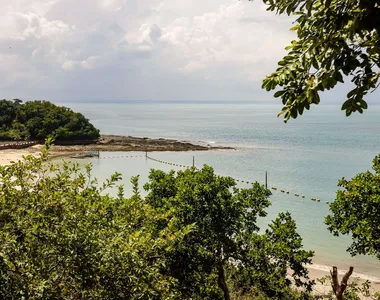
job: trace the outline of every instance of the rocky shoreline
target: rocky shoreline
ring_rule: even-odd
[[[198,151],[221,150],[232,150],[235,148],[220,146],[216,146],[196,144],[172,139],[165,139],[161,138],[157,139],[153,139],[144,137],[142,138],[129,136],[103,135],[96,141],[83,141],[79,142],[69,141],[69,145],[54,145],[50,152],[50,157],[53,158],[70,156],[84,152],[101,151],[111,152],[115,151],[120,152],[127,152],[134,151],[138,152],[169,151],[179,152],[184,151]],[[12,147],[9,149],[0,149],[0,165],[8,164],[12,161],[21,160],[23,155],[39,155],[43,147],[42,143],[37,144],[33,143],[21,149],[19,149]],[[0,144],[6,144],[10,143],[17,144],[17,142],[1,142]]]
[[[69,152],[92,151],[144,151],[148,152],[157,151],[202,151],[228,149],[235,149],[230,147],[193,144],[192,143],[180,141],[172,139],[162,139],[164,138],[155,139],[144,137],[142,138],[129,136],[107,135],[102,135],[99,140],[91,144],[79,145],[55,145],[52,152]]]

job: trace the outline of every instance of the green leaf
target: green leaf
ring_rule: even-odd
[[[367,109],[368,107],[368,106],[367,102],[362,99],[360,100],[360,104],[363,109]]]
[[[359,4],[354,1],[306,1],[264,0],[271,10],[281,14],[296,14],[297,18],[292,29],[298,35],[286,49],[289,53],[280,62],[275,75],[279,78],[278,82],[287,93],[290,99],[297,99],[301,93],[306,93],[309,103],[319,104],[320,100],[318,91],[324,91],[335,88],[338,82],[344,83],[344,75],[353,78],[354,88],[348,95],[347,99],[357,94],[360,99],[371,91],[375,90],[379,76],[374,77],[380,66],[378,54],[380,53],[380,37],[378,33],[378,10],[377,5],[366,5],[363,1]],[[312,84],[307,79],[314,76],[319,80]],[[308,92],[309,88],[316,89],[317,93]],[[353,106],[350,114],[359,110]],[[285,101],[286,104],[292,101]]]
[[[350,106],[352,102],[350,98],[349,100],[345,101],[341,108],[341,110],[346,110],[349,106],[350,108]]]
[[[286,91],[284,90],[280,91],[277,91],[274,95],[275,98],[277,98],[283,95]]]

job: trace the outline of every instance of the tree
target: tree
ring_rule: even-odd
[[[262,87],[269,91],[281,87],[273,96],[281,98],[284,106],[279,115],[284,117],[285,122],[300,115],[313,104],[320,104],[320,92],[334,88],[339,82],[344,83],[344,77],[350,78],[355,87],[347,94],[347,98],[342,107],[347,116],[356,111],[361,113],[368,107],[364,98],[368,93],[376,90],[379,81],[380,53],[380,11],[379,7],[380,1],[372,0],[318,0],[263,0],[268,6],[268,10],[283,14],[293,15],[297,16],[295,26],[290,29],[297,32],[297,40],[292,41],[286,49],[288,53],[278,64],[278,69],[264,79]]]
[[[107,189],[114,188],[121,175],[117,173],[101,185],[91,175],[91,166],[87,165],[84,170],[77,164],[68,163],[56,164],[47,162],[50,144],[48,142],[40,157],[29,156],[9,166],[0,166],[0,299],[182,299],[230,299],[228,283],[232,281],[235,288],[242,290],[254,286],[272,299],[286,299],[285,295],[296,295],[290,288],[291,282],[287,277],[287,270],[291,269],[297,286],[311,287],[304,264],[311,263],[312,252],[303,250],[301,237],[296,233],[296,226],[288,213],[280,215],[263,235],[257,234],[256,218],[265,215],[264,209],[269,205],[269,191],[257,183],[249,189],[237,190],[233,178],[216,176],[212,168],[206,166],[201,170],[191,169],[177,174],[151,170],[150,181],[146,186],[150,193],[145,199],[140,196],[137,177],[132,178],[133,194],[132,198],[125,198],[122,185],[118,187],[116,197],[107,194]]]
[[[380,260],[380,227],[379,223],[380,209],[380,155],[373,160],[373,172],[368,171],[364,173],[360,173],[350,180],[343,179],[338,182],[341,189],[337,191],[337,195],[335,201],[330,204],[331,214],[326,217],[326,223],[330,232],[337,236],[341,234],[352,236],[353,242],[348,249],[351,255],[364,254],[372,255]]]
[[[137,178],[132,178],[135,193],[130,199],[124,198],[122,185],[118,189],[118,196],[112,197],[106,193],[107,189],[112,188],[121,176],[116,173],[102,185],[92,178],[90,165],[84,170],[76,164],[64,163],[60,165],[47,163],[47,148],[40,158],[30,156],[9,166],[0,166],[0,298],[5,300],[10,299],[152,299],[178,299],[177,284],[175,279],[162,273],[161,268],[165,264],[164,253],[187,234],[191,227],[175,231],[169,226],[163,226],[158,230],[156,224],[166,222],[167,214],[158,214],[139,196]]]
[[[54,137],[56,141],[69,140],[93,140],[99,138],[99,130],[94,127],[82,114],[74,112],[68,108],[55,105],[47,101],[34,101],[22,103],[19,99],[12,100],[0,100],[0,140],[10,140],[31,139],[44,140],[49,137]]]
[[[290,268],[296,284],[310,289],[312,282],[308,281],[308,272],[304,264],[311,263],[312,252],[303,250],[301,237],[296,233],[296,226],[289,213],[281,214],[273,223],[264,235],[258,234],[257,218],[265,216],[265,210],[270,204],[268,197],[271,193],[257,182],[248,189],[237,189],[234,179],[215,175],[211,167],[205,166],[200,170],[193,168],[188,170],[168,173],[158,170],[152,170],[149,177],[149,182],[143,187],[150,193],[146,196],[150,204],[160,213],[169,213],[171,225],[178,229],[189,226],[195,226],[189,234],[167,253],[165,274],[172,276],[178,280],[180,293],[184,299],[231,299],[230,288],[227,283],[230,279],[238,289],[248,289],[255,285],[272,299],[280,298],[290,290],[291,281],[287,277],[287,272]],[[161,226],[169,226],[164,222]]]
[[[14,102],[5,100],[3,99],[4,100],[0,100],[0,126],[3,128],[7,128],[5,127],[11,126],[12,122],[16,117],[16,105]]]

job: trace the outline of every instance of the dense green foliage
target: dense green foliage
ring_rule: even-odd
[[[373,160],[373,172],[368,171],[364,173],[360,173],[350,180],[343,179],[338,182],[341,189],[337,191],[336,200],[330,204],[331,215],[327,216],[326,221],[330,231],[336,235],[343,234],[350,234],[354,240],[348,250],[352,255],[363,254],[368,254],[373,255],[380,260],[380,226],[379,222],[380,210],[380,155]]]
[[[65,163],[61,165],[46,163],[47,149],[41,158],[29,157],[10,166],[0,166],[0,299],[11,299],[240,299],[229,295],[230,291],[243,295],[260,295],[260,299],[307,299],[309,293],[296,293],[291,290],[291,279],[306,291],[311,287],[304,264],[311,262],[312,252],[302,250],[301,238],[296,232],[296,226],[288,213],[281,214],[270,226],[264,234],[259,234],[256,219],[265,215],[265,209],[269,204],[268,191],[257,183],[249,189],[237,189],[232,178],[216,176],[210,167],[167,173],[152,170],[149,181],[145,187],[149,193],[145,199],[139,196],[138,178],[132,178],[133,196],[126,199],[121,185],[116,196],[106,194],[106,189],[114,187],[121,174],[116,174],[103,185],[91,177],[91,166],[82,171],[78,165]]]
[[[226,281],[229,277],[238,289],[247,291],[253,286],[257,286],[272,299],[281,299],[289,293],[291,282],[286,276],[289,269],[296,285],[310,290],[312,283],[306,280],[308,272],[304,265],[311,262],[312,252],[302,250],[302,239],[296,232],[296,226],[288,213],[280,215],[263,235],[258,234],[257,218],[266,215],[265,210],[270,204],[268,200],[270,192],[256,182],[250,189],[237,189],[233,178],[216,176],[211,167],[206,166],[200,170],[193,169],[184,171],[166,173],[158,170],[150,172],[150,182],[144,186],[149,192],[147,198],[156,210],[164,212],[171,211],[172,222],[178,229],[195,224],[194,229],[174,248],[167,255],[167,265],[166,274],[170,274],[178,280],[181,293],[185,299],[222,299],[230,299],[230,291]]]
[[[100,186],[91,177],[90,168],[83,174],[77,165],[43,165],[43,159],[28,157],[25,162],[20,162],[8,167],[0,167],[0,299],[170,299],[176,297],[175,280],[159,272],[164,261],[155,259],[183,235],[180,231],[173,232],[168,226],[156,231],[154,224],[165,218],[165,215],[156,215],[138,194],[137,179],[133,179],[136,194],[131,198],[125,200],[121,186],[118,197],[112,197],[101,192],[114,185],[120,175],[116,174],[104,184]]]
[[[57,141],[62,140],[78,140],[95,139],[99,137],[99,132],[82,114],[74,112],[68,108],[55,105],[47,101],[33,101],[22,104],[21,101],[17,100],[0,100],[0,140],[23,140],[32,139],[43,140],[49,137],[54,137]]]
[[[296,15],[295,26],[291,29],[297,32],[297,40],[292,41],[286,49],[288,53],[279,63],[278,69],[272,74],[264,79],[263,86],[267,91],[273,90],[279,87],[283,88],[275,93],[275,97],[281,97],[284,106],[281,114],[286,122],[291,117],[295,118],[311,105],[320,103],[320,92],[334,88],[339,82],[343,82],[345,76],[352,80],[355,87],[347,94],[347,98],[342,107],[347,116],[356,111],[361,113],[367,108],[367,104],[363,99],[367,93],[376,89],[380,74],[379,70],[380,64],[380,1],[370,0],[296,0],[263,0],[268,6],[268,10],[275,11],[280,14]]]

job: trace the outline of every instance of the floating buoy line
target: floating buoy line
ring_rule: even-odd
[[[144,158],[163,164],[177,167],[186,169],[190,169],[192,166],[170,162],[158,159],[148,156],[146,152],[146,155],[140,155],[118,156],[105,156],[99,157],[100,159],[131,158]],[[254,184],[254,182],[240,179],[235,179],[236,182],[244,184]],[[289,195],[291,191],[284,189],[280,189],[279,191],[280,193]],[[299,198],[306,199],[305,195],[298,193],[294,193],[294,196]],[[319,203],[322,201],[318,198],[312,196],[311,201]],[[271,190],[276,191],[279,189],[275,186],[271,186]],[[329,205],[331,203],[328,201],[324,202]],[[194,167],[194,159],[193,161],[193,165]]]
[[[98,158],[101,159],[108,159],[123,158],[143,158],[146,156],[142,155],[131,155],[129,156],[102,156]]]

